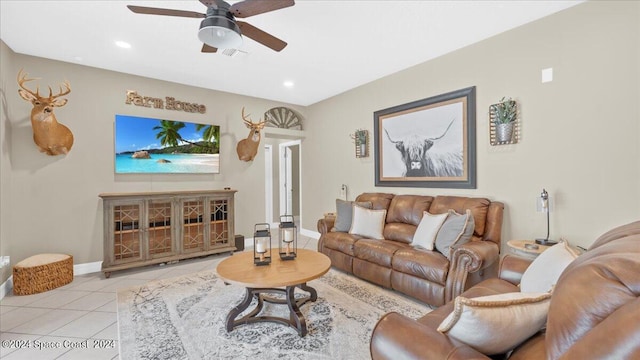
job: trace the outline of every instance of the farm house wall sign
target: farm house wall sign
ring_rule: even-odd
[[[128,104],[132,104],[137,106],[150,107],[160,109],[182,111],[193,113],[198,113],[202,114],[206,113],[206,106],[201,104],[184,102],[177,100],[173,97],[165,97],[165,99],[158,98],[139,95],[136,90],[128,90],[125,103]]]

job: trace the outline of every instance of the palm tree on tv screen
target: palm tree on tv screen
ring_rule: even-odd
[[[219,137],[219,127],[210,125],[200,124],[196,124],[196,131],[200,131],[200,130],[204,129],[203,134],[203,139],[204,141],[213,142],[213,141],[218,139]]]
[[[162,146],[168,146],[177,147],[179,143],[185,141],[179,133],[180,129],[184,128],[185,124],[182,122],[166,120],[161,120],[159,125],[154,127],[153,130],[160,130],[156,135],[156,139],[160,139]]]
[[[167,120],[160,120],[160,125],[153,127],[153,130],[160,130],[156,135],[156,139],[160,139],[161,145],[165,147],[176,147],[180,146],[180,143],[186,143],[196,146],[190,150],[182,149],[182,151],[201,153],[217,153],[217,140],[219,137],[219,127],[210,125],[200,124],[196,124],[196,131],[200,131],[204,129],[202,136],[203,140],[196,143],[185,139],[178,132],[186,126],[183,122]]]

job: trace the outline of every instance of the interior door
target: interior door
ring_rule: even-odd
[[[301,165],[300,160],[301,148],[301,144],[300,140],[296,140],[279,144],[279,192],[280,206],[279,215],[287,215],[300,216],[300,177]]]
[[[292,200],[293,196],[293,192],[292,169],[292,151],[290,147],[285,147],[284,155],[285,165],[284,163],[285,171],[285,181],[283,190],[285,198],[285,212],[283,215],[292,215],[293,204]]]

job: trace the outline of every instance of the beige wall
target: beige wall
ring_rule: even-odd
[[[314,174],[303,176],[303,228],[315,230],[315,222],[325,211],[332,210],[340,184],[348,184],[351,198],[362,192],[373,191],[437,195],[442,194],[480,196],[505,202],[504,240],[545,237],[546,225],[544,214],[535,211],[535,200],[544,186],[555,199],[555,210],[551,215],[551,238],[566,237],[571,243],[587,247],[601,233],[614,226],[640,218],[640,100],[639,80],[640,64],[640,2],[588,2],[436,59],[378,80],[309,107],[307,113],[307,138],[304,145],[303,164],[313,167]],[[374,158],[355,159],[349,134],[359,127],[373,132],[373,111],[464,88],[477,86],[477,189],[382,188],[374,186]],[[504,96],[514,97],[521,105],[522,141],[516,145],[490,147],[488,136],[488,107]],[[541,69],[549,67],[554,69],[554,82],[541,84]]]
[[[289,106],[303,113],[302,109],[292,105],[192,87],[135,76],[12,53],[3,43],[2,54],[2,69],[3,89],[7,89],[6,100],[9,115],[2,122],[10,135],[3,137],[2,168],[9,167],[9,175],[2,173],[2,209],[11,208],[9,220],[2,212],[3,225],[10,221],[9,229],[2,228],[3,253],[7,243],[12,245],[10,252],[14,262],[38,253],[59,252],[73,254],[75,263],[102,261],[102,204],[98,197],[99,193],[110,192],[217,189],[228,186],[238,190],[236,197],[236,232],[248,236],[253,233],[253,223],[264,221],[264,150],[260,150],[252,164],[238,160],[235,148],[237,141],[247,135],[248,131],[242,122],[240,111],[244,105],[255,122],[268,109],[277,106]],[[124,114],[221,125],[221,173],[212,175],[195,174],[189,175],[114,175],[114,145],[113,130],[115,114]],[[75,145],[67,156],[50,157],[38,152],[32,138],[29,116],[31,105],[19,97],[15,77],[20,68],[24,68],[31,76],[40,77],[41,88],[51,84],[54,88],[65,79],[69,80],[72,89],[66,106],[56,109],[57,118],[74,132]],[[137,90],[139,94],[155,97],[172,96],[180,100],[207,105],[207,114],[198,114],[141,107],[124,104],[127,89]],[[5,182],[13,185],[10,192],[5,191]],[[4,62],[6,56],[12,62]],[[8,157],[9,165],[4,165]]]

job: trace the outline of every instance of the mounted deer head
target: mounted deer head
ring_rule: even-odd
[[[244,115],[244,106],[242,109],[242,117],[246,126],[250,129],[248,136],[244,139],[238,142],[237,147],[237,153],[240,160],[245,161],[253,161],[253,160],[257,154],[258,148],[261,138],[260,132],[264,127],[267,121],[260,121],[256,123],[252,122],[249,118],[250,114]]]
[[[31,113],[31,121],[34,141],[41,152],[51,155],[67,154],[71,149],[74,140],[72,132],[65,126],[57,122],[57,120],[53,111],[55,107],[62,107],[67,103],[67,99],[58,99],[61,97],[69,94],[71,90],[70,85],[66,80],[63,84],[65,89],[60,86],[60,90],[58,94],[53,95],[51,87],[49,87],[49,97],[40,96],[38,87],[34,92],[25,87],[25,83],[36,79],[28,79],[22,68],[18,74],[17,81],[21,89],[17,90],[24,100],[31,102],[33,106]]]

